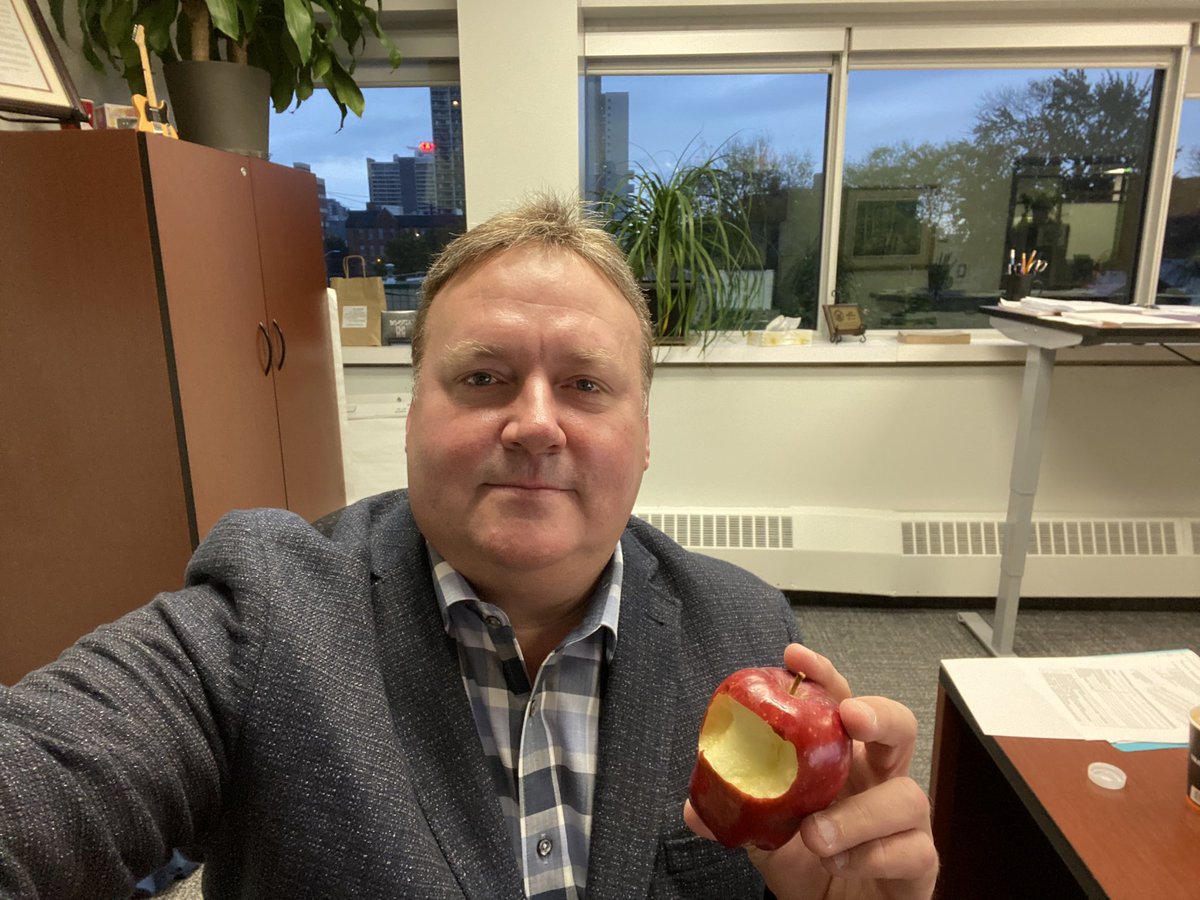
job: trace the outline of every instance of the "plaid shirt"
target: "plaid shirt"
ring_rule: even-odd
[[[623,560],[619,543],[593,596],[584,619],[544,661],[531,686],[509,619],[501,609],[479,599],[465,579],[427,545],[440,607],[447,632],[456,640],[463,682],[525,884],[525,893],[532,900],[582,900],[585,894],[597,752],[602,668],[611,659],[617,635]]]

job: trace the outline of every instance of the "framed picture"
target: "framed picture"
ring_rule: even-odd
[[[33,118],[78,122],[86,120],[76,89],[64,65],[35,0],[0,0],[0,111],[20,113]]]
[[[827,304],[822,307],[825,317],[831,342],[838,343],[846,336],[857,336],[864,342],[866,329],[862,317],[861,310],[857,304]]]
[[[906,268],[927,266],[932,258],[932,231],[920,216],[920,190],[915,188],[873,189],[848,188],[846,192],[846,218],[843,244],[852,263],[857,268]]]

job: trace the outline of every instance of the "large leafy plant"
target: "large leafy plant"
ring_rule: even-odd
[[[256,66],[270,74],[272,103],[277,112],[284,112],[295,100],[297,105],[312,96],[316,82],[322,82],[339,109],[343,123],[348,110],[361,117],[365,100],[352,75],[370,34],[376,35],[387,51],[392,68],[400,64],[400,53],[381,27],[379,19],[380,0],[306,0],[77,0],[84,58],[99,72],[108,64],[123,75],[133,93],[146,93],[139,52],[131,37],[134,24],[144,25],[147,49],[167,64],[179,60],[219,60]],[[50,10],[60,35],[66,40],[63,0],[49,0]]]
[[[651,293],[657,338],[664,342],[683,340],[694,330],[708,338],[716,331],[742,326],[748,298],[758,291],[763,257],[752,240],[745,210],[727,201],[721,157],[715,154],[691,163],[684,156],[666,173],[640,165],[629,177],[626,188],[610,199],[612,213],[606,225],[626,254],[630,267]]]

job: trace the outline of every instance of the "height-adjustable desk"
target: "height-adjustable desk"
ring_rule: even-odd
[[[1026,355],[1013,460],[996,606],[992,626],[977,612],[960,612],[957,619],[969,628],[993,656],[1012,655],[1014,635],[1043,446],[1051,383],[1057,350],[1069,347],[1102,344],[1200,344],[1200,328],[1181,321],[1178,326],[1103,326],[1065,321],[1056,316],[1037,316],[1000,307],[980,307],[989,317],[991,326],[1005,336],[1028,345]]]

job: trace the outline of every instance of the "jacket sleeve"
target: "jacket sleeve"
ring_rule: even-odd
[[[249,512],[221,520],[189,564],[184,590],[156,597],[150,604],[81,639],[55,662],[30,674],[11,688],[0,686],[0,898],[78,898],[127,897],[136,881],[168,859],[173,847],[194,843],[216,819],[236,746],[242,708],[252,689],[265,626],[268,561],[252,532]]]

